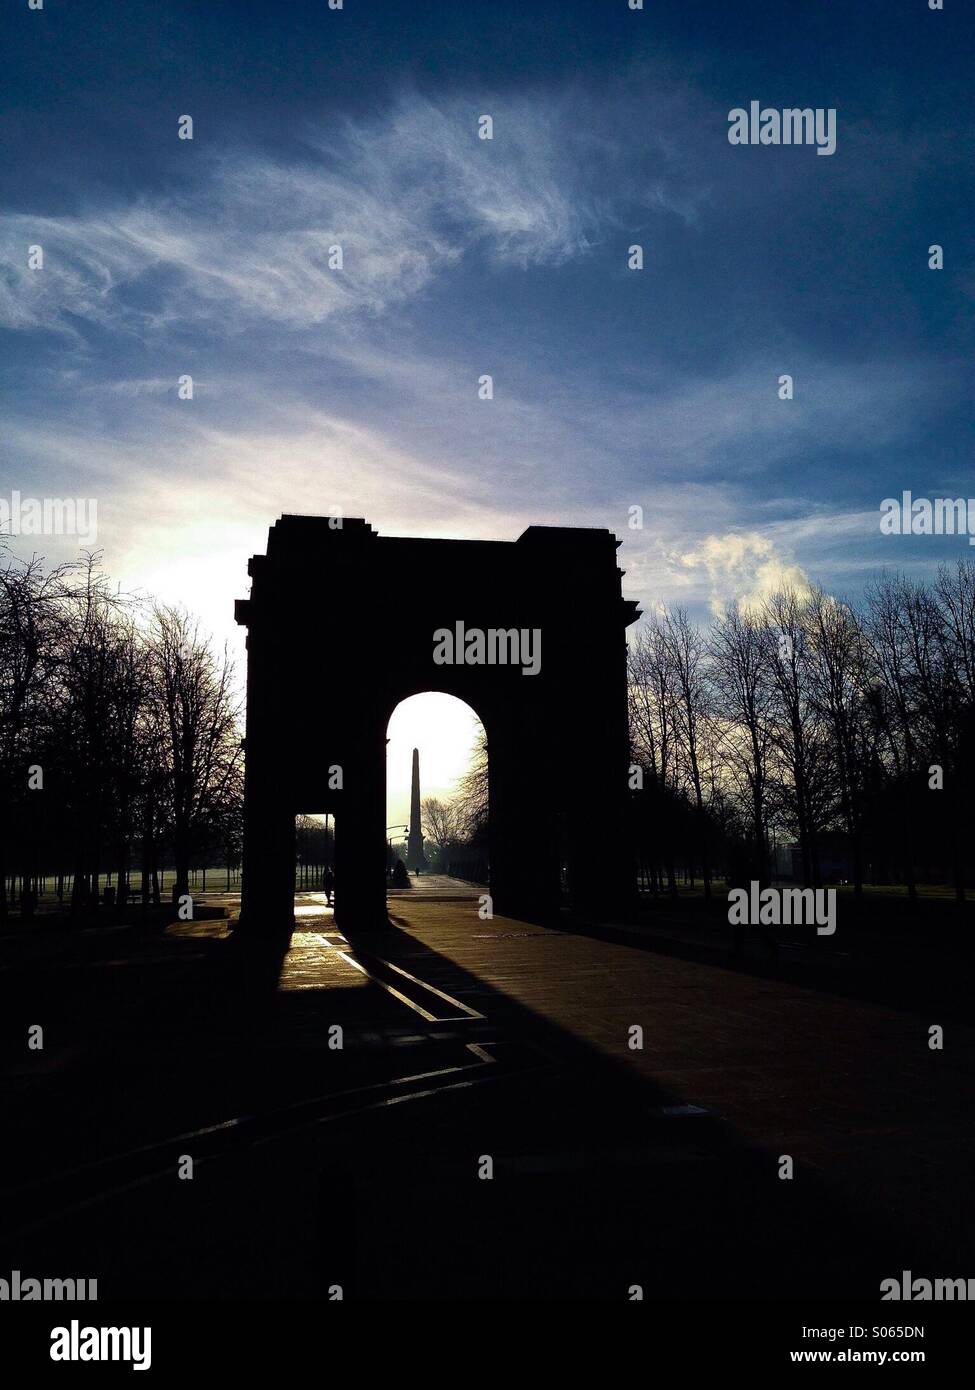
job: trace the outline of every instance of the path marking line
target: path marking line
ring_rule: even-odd
[[[320,935],[318,939],[328,948],[337,952],[341,959],[365,975],[399,1001],[420,1015],[425,1021],[442,1023],[469,1020],[483,1020],[485,1016],[481,1013],[381,957],[376,957],[384,966],[402,976],[425,991],[436,996],[461,1013],[447,1017],[438,1017],[378,976],[348,951],[343,950],[335,943]]]

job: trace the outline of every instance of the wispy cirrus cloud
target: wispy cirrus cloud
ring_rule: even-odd
[[[611,215],[608,202],[587,192],[580,160],[596,139],[576,117],[569,123],[558,105],[510,99],[493,103],[499,128],[495,140],[478,139],[479,106],[460,97],[439,105],[415,96],[402,100],[380,120],[307,131],[308,158],[300,162],[243,154],[200,155],[183,185],[162,196],[55,217],[13,213],[0,217],[0,246],[5,267],[0,282],[0,325],[75,332],[79,321],[136,333],[208,324],[242,333],[257,323],[288,329],[310,328],[347,313],[378,313],[408,300],[475,246],[496,263],[516,266],[557,265],[585,252]],[[44,249],[43,270],[28,269],[27,251],[34,244]],[[341,247],[342,266],[338,269],[333,247]],[[198,158],[187,141],[187,163]]]
[[[313,327],[344,311],[380,311],[418,291],[428,281],[434,267],[457,254],[427,228],[340,188],[324,173],[318,178],[261,163],[222,171],[204,202],[188,195],[169,206],[147,204],[74,217],[34,218],[20,213],[2,219],[0,232],[6,269],[0,288],[0,323],[10,328],[40,328],[76,334],[78,320],[136,335],[195,326],[242,333],[257,323],[288,328]],[[260,229],[246,222],[247,201],[262,184],[269,204],[281,209],[275,229]],[[42,271],[27,269],[27,247],[40,244],[45,258]],[[330,247],[341,246],[345,265],[342,271],[330,267]]]

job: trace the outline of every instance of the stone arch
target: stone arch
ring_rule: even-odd
[[[247,709],[242,924],[256,930],[284,927],[293,919],[294,815],[306,809],[327,810],[336,816],[336,918],[354,928],[385,924],[385,732],[392,709],[411,693],[433,688],[455,695],[475,709],[487,732],[492,796],[490,842],[494,911],[531,920],[552,915],[561,902],[560,853],[567,857],[573,906],[606,916],[624,911],[636,887],[626,843],[627,743],[625,629],[639,614],[635,603],[622,599],[616,537],[600,529],[530,527],[514,542],[381,537],[362,519],[284,516],[270,529],[266,554],[251,558],[252,595],[236,605],[236,620],[247,628]],[[526,634],[522,658],[537,633],[540,662],[494,660],[456,642],[455,661],[437,665],[435,632]],[[392,594],[404,597],[395,622],[384,621]],[[498,639],[493,655],[511,657],[513,642]],[[341,786],[329,786],[335,767],[341,768]]]

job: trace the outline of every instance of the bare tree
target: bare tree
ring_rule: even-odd
[[[975,565],[959,559],[953,567],[940,566],[934,592],[934,599],[939,608],[947,662],[959,691],[959,699],[970,708],[975,706]]]
[[[912,601],[910,584],[901,576],[884,575],[868,591],[864,630],[870,646],[870,658],[877,685],[872,705],[877,720],[879,740],[885,749],[894,787],[900,793],[901,817],[901,858],[909,896],[914,899],[917,892],[914,858],[915,795],[913,785],[923,750],[924,735],[920,726],[916,704],[917,686],[906,617]]]
[[[678,606],[665,617],[662,628],[661,655],[666,661],[668,683],[674,687],[672,706],[675,733],[683,753],[693,792],[700,844],[701,863],[705,899],[709,901],[711,894],[710,847],[701,764],[703,738],[709,710],[709,685],[705,642],[699,631],[692,626],[685,610]]]
[[[862,894],[864,871],[863,848],[863,821],[867,789],[875,749],[868,700],[870,674],[869,647],[862,628],[851,607],[816,589],[810,600],[810,630],[814,699],[830,730],[837,773],[842,817],[852,848],[854,888],[858,896]]]
[[[823,718],[814,697],[811,643],[811,610],[808,598],[792,589],[769,596],[761,613],[768,630],[773,714],[772,731],[787,792],[780,801],[787,823],[793,827],[798,841],[804,886],[808,886],[818,879],[816,846],[817,834],[828,819],[831,801],[829,759],[825,757],[826,737]]]
[[[240,760],[239,707],[232,685],[232,667],[226,652],[218,659],[200,633],[197,622],[181,609],[157,607],[153,613],[152,652],[168,770],[169,811],[171,818],[175,872],[174,898],[188,894],[190,865],[194,838],[207,838],[216,820],[220,804]]]
[[[423,800],[421,804],[422,827],[424,836],[435,845],[438,851],[442,851],[450,845],[463,839],[463,814],[457,804],[430,797]]]
[[[733,784],[736,786],[749,819],[756,877],[764,881],[768,873],[768,830],[770,763],[774,750],[774,723],[770,632],[761,617],[734,604],[713,625],[709,643],[715,687],[720,703],[716,713],[721,745]]]
[[[20,869],[22,911],[29,911],[32,900],[30,883],[35,867],[36,844],[30,832],[36,819],[29,786],[29,768],[38,766],[49,781],[52,772],[50,754],[56,744],[51,697],[61,659],[62,605],[64,586],[71,567],[62,566],[46,572],[39,556],[23,562],[5,553],[0,556],[0,794],[0,919],[8,911],[7,876]],[[19,864],[9,856],[13,850],[20,858]]]
[[[470,768],[459,781],[457,793],[452,802],[458,821],[459,838],[469,842],[483,839],[487,833],[489,813],[489,761],[487,740],[482,738],[477,743],[472,751]]]
[[[652,825],[661,847],[669,894],[674,898],[677,894],[675,847],[675,828],[672,817],[665,814],[666,803],[678,792],[680,750],[677,730],[679,697],[676,678],[672,670],[663,614],[656,614],[636,635],[628,651],[628,687],[632,757],[649,772],[649,785],[645,784],[642,799],[645,832]]]

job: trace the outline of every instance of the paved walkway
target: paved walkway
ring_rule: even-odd
[[[387,896],[392,900],[407,898],[425,898],[447,900],[471,900],[489,891],[486,886],[444,875],[422,873],[418,876],[411,875],[411,883],[408,889],[389,888]]]
[[[420,903],[400,906],[396,914],[404,935],[400,952],[421,973],[447,983],[459,997],[479,1000],[487,1016],[530,1035],[543,1021],[689,1103],[715,1110],[747,1139],[794,1158],[799,1172],[814,1172],[858,1206],[940,1245],[955,1245],[975,1270],[975,1198],[970,1181],[975,1115],[971,1102],[975,1061],[975,1027],[947,1023],[943,1051],[930,1050],[928,1028],[940,1018],[862,1002],[741,972],[689,962],[577,932],[557,931],[501,918],[482,923],[472,907]],[[628,1046],[633,1025],[643,1028],[643,1050]]]
[[[31,1082],[50,1132],[34,1134],[34,1154],[57,1156],[78,1134],[109,1147],[141,1108],[145,1121],[174,1134],[235,1116],[256,1116],[179,1140],[200,1162],[193,1184],[177,1182],[169,1158],[151,1183],[124,1186],[58,1224],[47,1247],[29,1234],[9,1267],[95,1272],[109,1296],[124,1289],[195,1295],[321,1294],[334,1281],[360,1297],[625,1296],[632,1281],[654,1296],[876,1295],[880,1280],[908,1268],[936,1277],[966,1277],[975,1267],[970,1171],[975,1034],[970,1026],[948,1023],[942,1052],[927,1048],[930,1017],[674,956],[581,928],[554,930],[504,918],[480,920],[473,884],[466,900],[406,893],[392,900],[389,931],[340,934],[320,894],[299,896],[296,929],[270,1006],[214,1017],[204,991],[187,1035],[187,1012],[203,965],[223,979],[221,960],[233,946],[182,932],[151,944],[150,967],[112,938],[90,970],[66,970],[43,1007],[52,1019],[52,1046],[68,1003],[81,1013],[83,984],[107,1035],[66,1056],[61,1077]],[[173,983],[154,1006],[155,1048],[149,1053],[139,1032],[149,983]],[[339,1021],[346,1032],[343,1052],[329,1051],[327,1033]],[[792,1182],[778,1178],[784,1153],[796,1163]],[[493,1182],[479,1176],[485,1156],[495,1165]],[[643,1049],[629,1046],[634,1027],[643,1029]]]

